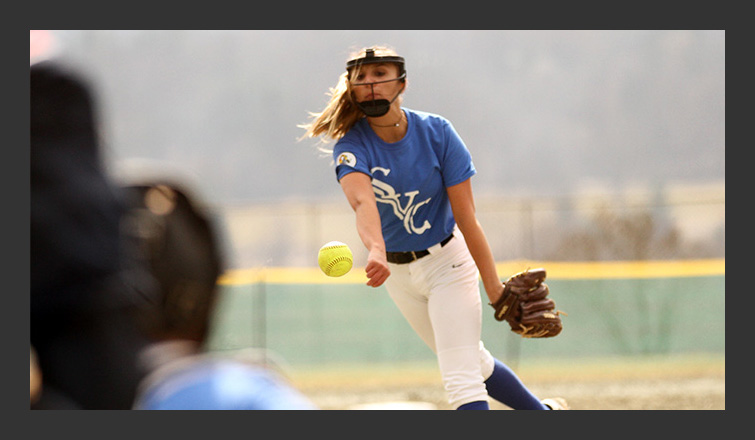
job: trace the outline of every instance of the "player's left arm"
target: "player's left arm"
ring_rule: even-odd
[[[477,218],[472,187],[470,178],[460,183],[446,188],[455,220],[464,237],[470,252],[478,268],[487,295],[491,303],[495,303],[503,292],[503,286],[497,271],[493,254],[484,231]]]

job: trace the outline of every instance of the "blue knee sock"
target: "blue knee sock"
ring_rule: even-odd
[[[485,382],[486,387],[489,395],[498,401],[516,410],[546,410],[549,408],[542,404],[537,397],[532,394],[510,368],[496,358],[493,373]]]
[[[487,401],[473,401],[475,402],[470,402],[462,405],[457,408],[457,410],[489,410],[489,406]]]

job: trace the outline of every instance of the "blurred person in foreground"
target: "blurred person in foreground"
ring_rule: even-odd
[[[332,150],[337,178],[348,201],[355,213],[358,233],[369,253],[365,268],[368,286],[378,287],[384,284],[390,296],[414,330],[436,355],[450,406],[460,410],[487,410],[489,396],[514,409],[533,410],[568,409],[564,400],[559,398],[539,400],[502,361],[494,358],[481,341],[481,318],[480,277],[491,305],[501,297],[504,289],[486,236],[476,217],[471,179],[476,172],[470,153],[451,123],[442,116],[401,107],[407,76],[404,58],[388,47],[371,47],[352,53],[324,111],[312,114],[311,122],[302,126],[308,136],[336,142]]]
[[[50,56],[52,36],[44,31],[30,31],[30,342],[32,353],[32,409],[131,409],[137,385],[144,375],[135,358],[147,342],[135,321],[136,311],[149,301],[149,278],[144,270],[132,265],[121,235],[120,226],[125,207],[122,194],[103,166],[96,111],[90,85],[81,72]]]
[[[316,408],[305,396],[294,388],[266,361],[241,352],[235,356],[206,351],[206,344],[212,326],[213,314],[220,293],[217,281],[223,270],[223,257],[214,225],[202,210],[196,193],[190,193],[186,187],[166,178],[126,185],[130,208],[124,227],[125,234],[134,244],[157,283],[157,301],[153,307],[143,309],[139,322],[152,342],[140,355],[140,362],[150,372],[139,387],[134,409],[141,410],[307,410]]]

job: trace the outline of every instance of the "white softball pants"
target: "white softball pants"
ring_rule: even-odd
[[[391,298],[414,330],[437,356],[442,379],[451,406],[455,409],[464,404],[475,401],[488,401],[488,396],[484,381],[493,373],[494,359],[481,342],[482,310],[478,270],[457,227],[453,239],[444,246],[436,245],[429,249],[431,254],[407,264],[390,264],[391,274],[384,284]]]

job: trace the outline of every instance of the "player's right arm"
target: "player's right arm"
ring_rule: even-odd
[[[383,284],[390,274],[390,270],[386,258],[386,252],[377,205],[370,177],[362,172],[352,172],[343,176],[339,182],[346,197],[356,216],[356,225],[359,236],[368,251],[367,263],[365,269],[368,279],[367,286],[378,287]]]

